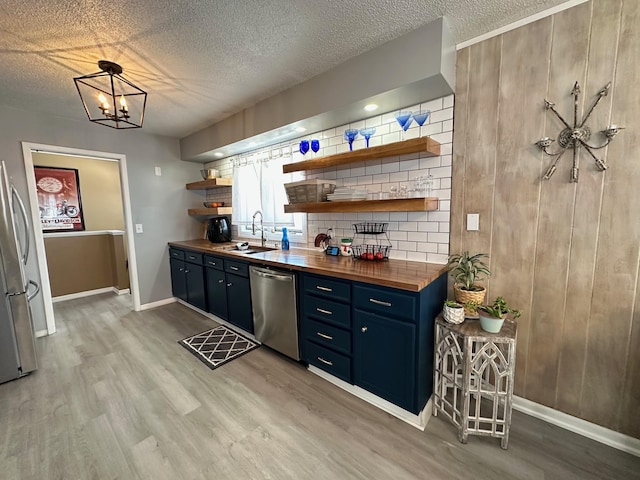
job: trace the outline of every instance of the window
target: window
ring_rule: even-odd
[[[238,227],[238,235],[243,238],[260,239],[260,216],[256,216],[256,233],[253,235],[253,217],[256,211],[260,210],[264,216],[262,222],[266,238],[270,241],[279,241],[282,236],[282,227],[288,227],[290,242],[295,243],[306,243],[306,214],[302,213],[288,214],[284,213],[284,205],[288,202],[283,184],[303,178],[301,171],[286,175],[282,173],[282,166],[290,161],[290,156],[285,156],[269,160],[264,153],[261,158],[259,154],[247,159],[238,160],[234,161],[234,174],[232,194],[232,206],[233,210],[232,223]]]

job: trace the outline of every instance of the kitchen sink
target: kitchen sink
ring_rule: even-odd
[[[238,248],[235,244],[234,246],[224,247],[223,250],[241,254],[254,254],[263,252],[277,250],[272,247],[266,247],[251,245],[247,249],[243,250],[238,249]]]

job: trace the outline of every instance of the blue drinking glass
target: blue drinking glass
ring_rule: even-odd
[[[413,118],[419,126],[423,126],[423,125],[426,121],[430,115],[431,112],[428,110],[422,110],[418,112],[413,114]]]
[[[400,111],[394,115],[401,128],[401,137],[402,135],[402,131],[406,131],[408,128],[412,120],[412,112],[410,111]]]
[[[302,140],[299,145],[299,150],[302,155],[304,155],[309,151],[310,145],[308,140]]]
[[[357,129],[346,129],[344,133],[344,138],[348,141],[350,150],[351,152],[353,149],[352,145],[359,132]]]
[[[313,139],[310,144],[311,148],[315,155],[319,150],[320,148],[320,144],[319,140],[315,139]]]
[[[374,127],[369,127],[371,128],[366,128],[360,129],[359,133],[365,138],[366,146],[366,148],[369,148],[369,142],[370,138],[374,135],[376,130]]]

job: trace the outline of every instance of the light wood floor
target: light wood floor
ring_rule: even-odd
[[[178,303],[143,312],[131,312],[127,299],[109,294],[55,304],[58,333],[38,340],[41,370],[23,379],[0,385],[0,479],[123,479],[395,479],[623,479],[640,478],[640,459],[515,412],[508,451],[501,450],[498,439],[471,437],[467,445],[459,444],[454,427],[439,417],[431,419],[424,433],[357,399],[307,371],[304,367],[262,347],[212,371],[175,342],[212,326],[212,322]]]

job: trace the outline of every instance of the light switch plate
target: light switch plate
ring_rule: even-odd
[[[143,225],[141,224],[135,224],[135,229],[136,233],[143,233]]]
[[[475,213],[470,213],[472,214],[467,214],[467,231],[478,231],[479,229],[479,214]]]
[[[160,176],[162,175],[161,168],[161,167],[156,166],[155,169],[155,174],[156,176]]]

